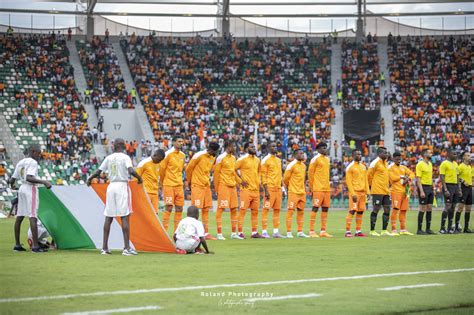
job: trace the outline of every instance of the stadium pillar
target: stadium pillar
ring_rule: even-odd
[[[362,1],[364,0],[359,0],[357,1],[358,9],[358,15],[356,27],[356,36],[357,42],[359,42],[363,40],[364,36],[364,23],[362,19]]]
[[[87,26],[86,37],[88,41],[92,40],[92,39],[94,35],[94,17],[91,15],[87,15],[87,20],[86,24]]]

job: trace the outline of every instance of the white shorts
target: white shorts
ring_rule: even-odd
[[[49,235],[50,236],[47,230],[42,223],[38,220],[37,224],[38,234],[38,242],[42,244],[47,244],[48,240]],[[31,228],[29,228],[28,231],[28,239],[32,239],[33,238],[32,235]]]
[[[33,218],[37,218],[37,214],[39,202],[38,190],[36,186],[27,184],[22,184],[19,189],[18,194],[18,205],[17,216],[24,216]]]
[[[110,217],[119,217],[128,216],[132,211],[132,202],[131,191],[128,182],[111,182],[107,188],[106,197],[106,203],[104,213],[105,216]]]
[[[194,252],[200,243],[200,240],[196,240],[192,238],[188,238],[190,239],[182,240],[177,240],[176,243],[176,247],[179,249],[186,250],[184,251],[190,252]]]

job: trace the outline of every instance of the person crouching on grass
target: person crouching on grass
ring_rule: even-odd
[[[190,253],[201,254],[203,253],[208,254],[212,254],[214,253],[209,251],[205,238],[205,232],[203,224],[199,220],[199,209],[194,206],[190,206],[187,210],[187,217],[181,220],[178,225],[173,237],[177,247],[176,252],[179,254],[192,254]],[[201,244],[205,251],[204,253],[200,248]]]

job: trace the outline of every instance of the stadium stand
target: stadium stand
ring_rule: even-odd
[[[65,36],[53,34],[44,35],[25,35],[5,36],[0,39],[0,82],[2,82],[0,98],[1,102],[0,107],[5,114],[6,119],[21,148],[26,150],[31,143],[39,143],[44,150],[42,171],[47,179],[64,178],[60,184],[71,184],[80,182],[80,178],[72,176],[66,176],[65,169],[76,161],[81,164],[85,162],[94,151],[91,143],[92,137],[87,122],[87,116],[76,89],[71,67],[68,61],[69,53],[65,44]]]
[[[341,45],[342,67],[342,106],[347,109],[364,110],[373,110],[380,107],[380,77],[379,60],[377,48],[377,39],[369,36],[365,42],[358,44],[350,40],[344,40]]]
[[[128,93],[125,88],[125,84],[117,58],[111,45],[106,42],[101,40],[99,36],[95,36],[90,42],[76,41],[77,46],[81,62],[88,87],[88,91],[85,91],[85,101],[91,101],[94,106],[101,108],[134,108],[134,106],[131,93]]]
[[[251,138],[257,127],[259,142],[264,145],[269,141],[279,141],[281,145],[285,145],[285,128],[287,131],[288,142],[287,148],[288,152],[293,148],[300,147],[307,152],[311,151],[311,127],[316,121],[316,139],[330,139],[330,126],[334,113],[331,105],[330,64],[330,45],[297,40],[290,44],[279,41],[274,43],[263,40],[237,42],[231,39],[223,43],[207,38],[196,37],[185,41],[171,38],[164,39],[151,36],[141,37],[132,35],[129,39],[121,42],[128,60],[130,68],[155,135],[155,140],[166,143],[171,136],[177,133],[183,133],[191,151],[199,149],[198,131],[202,122],[206,125],[207,136],[221,136],[225,140],[230,134],[239,135],[239,139]]]

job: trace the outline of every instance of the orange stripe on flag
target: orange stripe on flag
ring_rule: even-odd
[[[135,247],[138,251],[175,253],[175,247],[172,241],[162,226],[162,225],[154,211],[152,205],[147,197],[142,185],[140,185],[135,181],[129,182],[132,196],[132,204],[133,212],[130,216],[130,238]],[[108,184],[92,184],[92,187],[99,197],[105,204],[106,200],[106,192]],[[120,218],[117,218],[119,223],[121,224]]]

